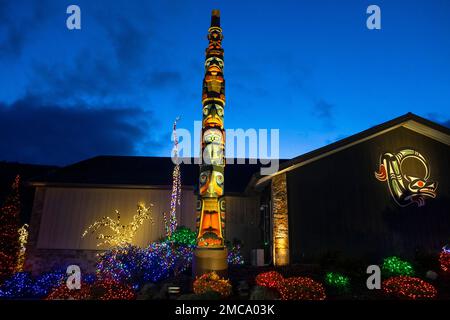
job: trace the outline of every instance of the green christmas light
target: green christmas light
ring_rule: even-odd
[[[334,287],[343,288],[348,287],[349,283],[349,278],[346,276],[339,273],[332,272],[328,272],[325,277],[325,280],[327,284]]]
[[[178,244],[191,245],[195,245],[196,243],[196,233],[188,228],[183,226],[179,226],[171,235],[171,236],[166,238],[164,241],[166,242],[170,242]]]
[[[414,270],[412,266],[409,262],[401,260],[400,258],[396,256],[392,256],[384,259],[383,265],[382,267],[383,271],[390,273],[388,274],[397,275],[406,275],[410,276],[414,274]]]

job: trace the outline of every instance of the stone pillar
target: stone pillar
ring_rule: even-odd
[[[288,215],[287,183],[286,174],[279,174],[272,179],[271,188],[273,223],[273,262],[275,266],[283,266],[289,264],[289,238]]]

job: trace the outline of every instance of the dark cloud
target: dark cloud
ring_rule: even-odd
[[[146,86],[150,88],[159,88],[168,87],[174,84],[175,83],[181,83],[181,73],[172,71],[154,71],[147,74],[145,81]]]
[[[28,96],[10,105],[0,104],[0,153],[4,160],[35,163],[67,164],[101,154],[127,155],[136,153],[137,149],[144,143],[145,147],[159,148],[163,145],[155,138],[151,138],[151,131],[157,124],[152,114],[137,108],[128,107],[116,108],[109,106],[94,109],[81,106],[67,108],[57,105],[41,104],[39,98]]]
[[[334,118],[333,114],[334,110],[334,106],[323,99],[321,99],[314,103],[312,113],[313,115],[323,122],[324,127],[328,128],[326,129],[334,128],[333,120]]]
[[[17,4],[12,1],[0,1],[0,58],[16,58],[20,57],[22,53],[27,40],[32,32],[34,32],[45,13],[44,9],[46,1],[42,0],[38,4],[30,1],[22,2],[18,8],[22,11],[22,15],[20,19],[14,19],[12,13],[13,10],[17,10],[17,7],[12,6]]]

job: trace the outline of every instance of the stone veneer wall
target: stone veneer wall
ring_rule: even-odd
[[[290,260],[289,253],[289,240],[288,217],[287,181],[286,178],[286,174],[279,174],[272,179],[271,190],[272,203],[273,223],[273,261],[275,266],[281,266],[288,265]]]

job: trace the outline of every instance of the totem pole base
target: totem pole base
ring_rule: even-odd
[[[228,274],[228,265],[227,258],[228,252],[226,247],[222,248],[195,248],[192,266],[193,277],[201,276],[202,274],[214,271],[220,276],[226,278]]]

